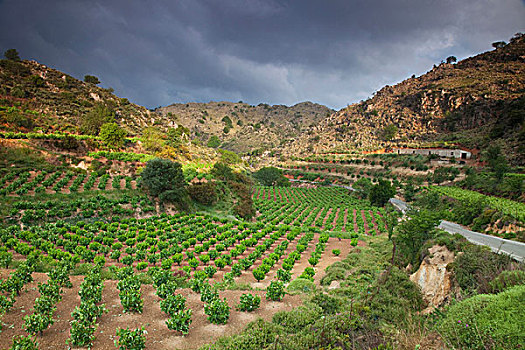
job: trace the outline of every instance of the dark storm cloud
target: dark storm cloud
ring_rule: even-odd
[[[385,84],[393,84],[413,74],[422,74],[450,55],[462,58],[490,49],[493,41],[506,40],[519,31],[525,31],[525,6],[523,0],[397,0],[317,0],[177,0],[166,1],[124,0],[87,1],[73,0],[0,0],[0,49],[17,48],[22,57],[33,59],[82,79],[85,74],[96,74],[106,86],[112,86],[117,94],[149,107],[179,102],[221,100],[291,104],[309,100],[338,108],[367,97]]]

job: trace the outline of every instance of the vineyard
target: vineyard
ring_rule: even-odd
[[[100,190],[102,191],[114,189],[136,189],[137,185],[136,181],[129,176],[117,175],[111,176],[107,174],[101,175],[93,172],[88,175],[84,173],[75,172],[70,170],[64,171],[63,170],[49,171],[43,170],[39,171],[9,172],[0,178],[0,196],[22,196],[28,194],[37,194],[46,193],[50,194],[57,193],[63,193],[67,194],[77,192],[81,192],[93,190]]]
[[[454,187],[432,186],[431,190],[441,195],[447,196],[462,201],[486,202],[492,208],[512,217],[520,222],[525,223],[525,204],[507,199],[484,195],[474,191]]]
[[[1,287],[4,328],[0,347],[10,347],[12,339],[21,344],[36,339],[42,348],[62,347],[66,345],[104,347],[115,341],[164,347],[191,348],[243,327],[247,320],[268,319],[278,310],[290,310],[301,303],[299,296],[285,294],[287,283],[300,277],[319,285],[324,268],[346,256],[364,235],[374,235],[384,232],[383,211],[348,195],[347,190],[339,188],[321,188],[317,189],[256,187],[252,196],[259,214],[255,222],[233,221],[209,215],[168,215],[152,216],[154,205],[146,196],[127,194],[111,198],[103,194],[67,201],[55,200],[41,201],[21,200],[13,203],[9,219],[12,225],[0,231],[2,266],[8,266],[17,261],[15,271],[4,270]],[[78,182],[85,185],[86,179],[72,174],[40,172],[36,174],[22,173],[3,182],[5,194],[11,195],[23,187],[32,192],[40,186],[58,192],[66,185],[56,186],[61,178],[63,184]],[[93,184],[103,183],[101,189],[111,188],[100,177]],[[36,271],[48,270],[47,275]],[[148,214],[146,218],[133,217]],[[118,182],[126,183],[123,177]]]
[[[257,187],[254,192],[253,198],[261,215],[256,219],[260,222],[275,224],[288,224],[319,228],[328,231],[340,231],[350,233],[354,239],[356,234],[378,234],[386,231],[383,221],[384,209],[371,206],[368,201],[357,199],[348,195],[348,190],[335,187],[324,187],[315,189],[286,187],[282,188],[276,187],[271,188]]]

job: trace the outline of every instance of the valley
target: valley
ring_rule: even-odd
[[[524,98],[525,36],[516,34],[509,43],[458,62],[442,62],[427,73],[381,89],[373,97],[337,111],[309,101],[289,106],[238,102],[178,103],[150,110],[115,95],[111,89],[98,87],[96,76],[81,81],[35,61],[22,60],[7,52],[0,64],[0,348],[23,349],[83,348],[104,349],[381,349],[516,349],[525,344],[523,310],[525,271],[524,263],[441,230],[438,224],[444,219],[477,232],[517,242],[525,243]],[[414,209],[401,213],[388,201],[392,198],[405,201]],[[445,266],[435,265],[435,251],[452,261]],[[440,298],[421,292],[438,283]],[[394,151],[414,147],[412,154]]]

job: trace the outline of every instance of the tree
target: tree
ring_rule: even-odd
[[[180,163],[165,159],[156,158],[147,162],[145,170],[141,173],[142,183],[149,193],[154,196],[165,202],[171,202],[178,205],[182,209],[187,209],[189,206],[189,197],[187,191],[181,164]]]
[[[354,188],[359,196],[359,197],[363,198],[367,198],[373,185],[370,179],[363,177],[362,178],[358,180],[352,184],[352,188]]]
[[[98,102],[95,107],[82,117],[82,120],[80,128],[83,133],[94,135],[98,135],[100,131],[101,126],[106,123],[110,123],[115,121],[115,114],[113,110],[103,103]]]
[[[212,168],[211,170],[211,174],[215,176],[217,178],[221,180],[226,181],[233,178],[233,172],[231,168],[226,164],[222,162],[216,162]]]
[[[188,191],[191,198],[197,202],[206,205],[212,205],[217,199],[217,195],[216,191],[215,184],[209,182],[207,183],[203,183],[193,184],[188,187]]]
[[[435,227],[437,226],[440,220],[439,219],[437,213],[424,210],[414,213],[411,218],[398,225],[395,230],[394,243],[395,241],[397,252],[397,258],[399,266],[406,266],[406,264],[410,263],[414,264],[418,258],[418,253],[425,242],[433,237],[436,231]]]
[[[382,132],[383,139],[386,141],[390,141],[391,140],[397,135],[398,129],[394,124],[390,124],[384,128]]]
[[[234,152],[222,149],[217,150],[220,154],[220,162],[230,165],[236,164],[241,162],[241,158],[235,153]]]
[[[255,179],[265,186],[289,186],[290,184],[289,180],[284,176],[282,170],[274,167],[265,167],[260,169],[256,172],[253,175]]]
[[[457,60],[458,59],[454,56],[449,56],[448,58],[447,56],[446,63],[448,64],[455,63]]]
[[[7,60],[16,61],[21,61],[18,51],[15,49],[9,49],[4,52],[4,56]]]
[[[190,134],[190,130],[187,128],[180,125],[176,127],[178,128],[171,128],[168,130],[166,144],[173,147],[176,147],[180,145],[184,139],[188,139]]]
[[[395,195],[396,191],[394,186],[389,181],[381,179],[378,184],[373,186],[370,190],[369,199],[372,205],[383,207],[389,200],[391,198]]]
[[[220,146],[221,142],[218,136],[214,135],[212,135],[208,141],[207,144],[207,146],[212,148],[216,148]]]
[[[505,157],[501,154],[501,150],[499,146],[493,145],[488,148],[484,155],[484,158],[487,162],[489,166],[494,173],[497,180],[500,182],[503,180],[504,175],[508,170],[508,165]]]
[[[99,135],[104,144],[109,147],[117,149],[122,147],[124,144],[126,135],[126,131],[116,124],[117,123],[112,122],[110,123],[106,123],[101,126]]]
[[[164,134],[159,128],[155,127],[149,127],[144,129],[142,133],[141,140],[143,146],[146,150],[155,152],[162,150]]]
[[[100,83],[99,79],[95,76],[91,75],[85,75],[84,78],[84,82],[95,85],[101,84]]]
[[[492,46],[497,49],[500,48],[504,47],[506,44],[506,42],[504,41],[496,41],[498,42],[494,42],[493,41]]]

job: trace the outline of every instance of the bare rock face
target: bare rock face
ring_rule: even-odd
[[[416,272],[410,276],[410,280],[419,285],[421,289],[424,300],[428,303],[428,307],[422,313],[429,313],[436,307],[443,305],[448,299],[451,294],[452,290],[451,273],[446,268],[448,264],[454,261],[454,253],[449,251],[446,247],[435,245],[429,249],[430,255],[425,258]]]

